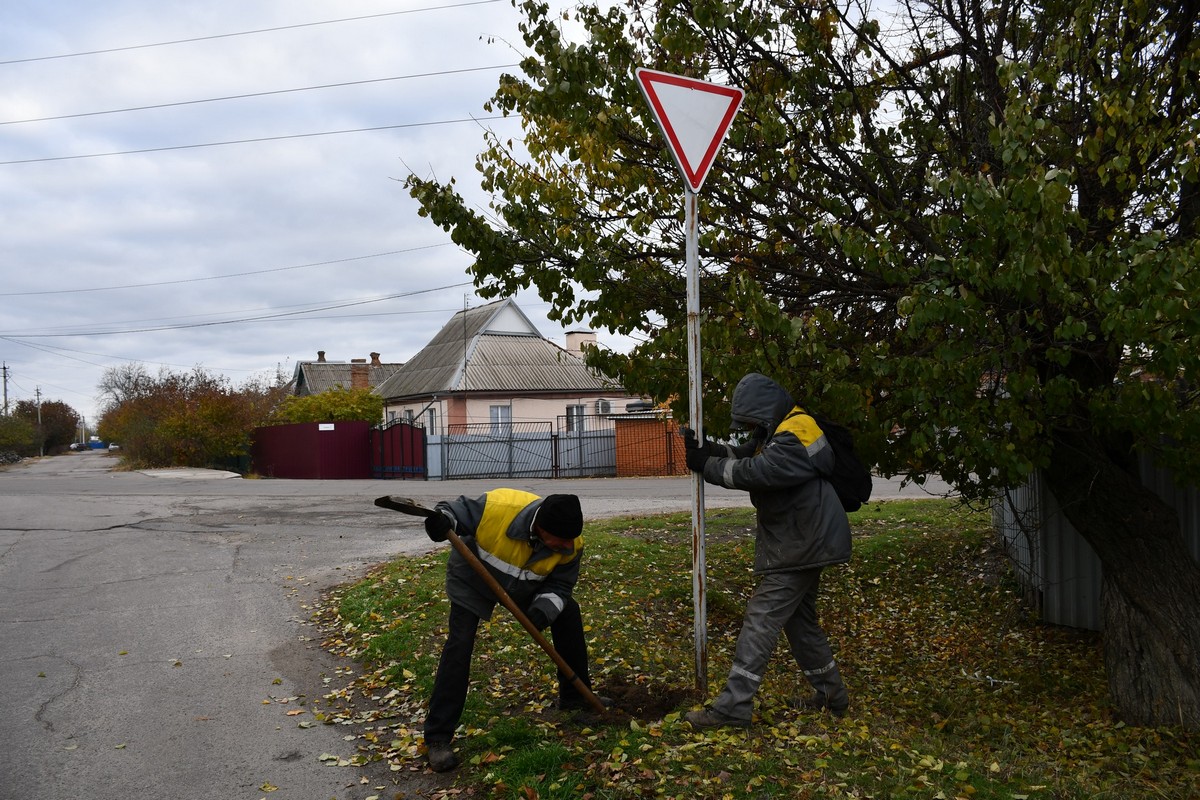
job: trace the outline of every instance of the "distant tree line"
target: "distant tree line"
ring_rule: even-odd
[[[81,422],[79,414],[66,403],[55,400],[38,403],[32,400],[22,400],[17,402],[11,415],[0,416],[0,452],[10,453],[23,457],[62,452],[74,441]]]

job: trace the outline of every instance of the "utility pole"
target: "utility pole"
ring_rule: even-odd
[[[0,368],[3,378],[3,412],[4,416],[8,416],[9,411],[8,406],[8,394],[7,390],[8,378],[8,368],[5,362]]]
[[[44,442],[45,438],[42,424],[41,407],[41,399],[40,386],[34,388],[37,405],[38,431],[39,437],[39,455],[44,457]]]

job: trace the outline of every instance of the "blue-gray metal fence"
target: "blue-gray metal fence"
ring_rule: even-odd
[[[1090,546],[1065,518],[1057,501],[1045,486],[1040,475],[1035,474],[1026,485],[1005,492],[993,503],[993,522],[1003,539],[1020,581],[1032,600],[1040,607],[1042,618],[1049,623],[1094,630],[1100,630],[1100,592],[1102,573],[1100,561]],[[1200,489],[1177,487],[1170,472],[1158,466],[1149,454],[1139,458],[1142,482],[1176,510],[1180,519],[1181,531],[1193,557],[1200,561]]]
[[[428,437],[428,474],[430,479],[502,478],[567,478],[612,476],[616,474],[614,423],[606,416],[563,417],[553,421],[533,422],[475,423],[451,425],[444,434]]]

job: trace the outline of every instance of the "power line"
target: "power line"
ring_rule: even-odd
[[[298,265],[235,273],[194,278],[99,287],[0,293],[0,297],[67,294],[105,291],[162,286],[258,275],[344,263],[412,252],[446,246],[452,243],[445,242],[437,244],[416,247],[373,254]]]
[[[442,10],[495,3],[501,0],[475,0],[471,2],[466,2],[437,6],[315,22],[297,24],[254,30],[213,35],[161,42],[63,54],[0,61],[0,66],[15,64],[70,58],[166,46],[227,38],[339,23],[357,21],[429,11]]]
[[[278,319],[317,312],[364,305],[471,285],[470,280],[456,284],[428,289],[398,293],[375,298],[343,302],[309,309],[291,311],[227,320],[177,324],[135,329],[78,331],[70,333],[42,333],[20,334],[20,339],[62,338],[76,336],[101,336],[168,331]],[[0,338],[9,339],[9,336],[0,334]]]
[[[331,131],[204,143],[88,154],[4,161],[0,161],[0,166],[73,160],[193,149],[241,144],[278,141],[355,133],[425,127],[471,122],[475,123],[501,119],[517,119],[515,115],[510,116],[501,115],[486,117],[475,117],[419,123],[413,123]]]
[[[376,79],[370,79],[320,85],[209,98],[106,110],[16,120],[0,121],[0,126],[70,119],[166,108],[269,96],[333,88],[338,88],[411,79],[441,76],[518,67],[519,63],[448,70]]]

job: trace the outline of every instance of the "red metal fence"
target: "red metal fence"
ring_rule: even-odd
[[[358,421],[342,421],[326,423],[298,423],[257,428],[254,433],[251,450],[253,470],[265,477],[299,479],[359,479],[371,477],[368,443],[370,423]]]

